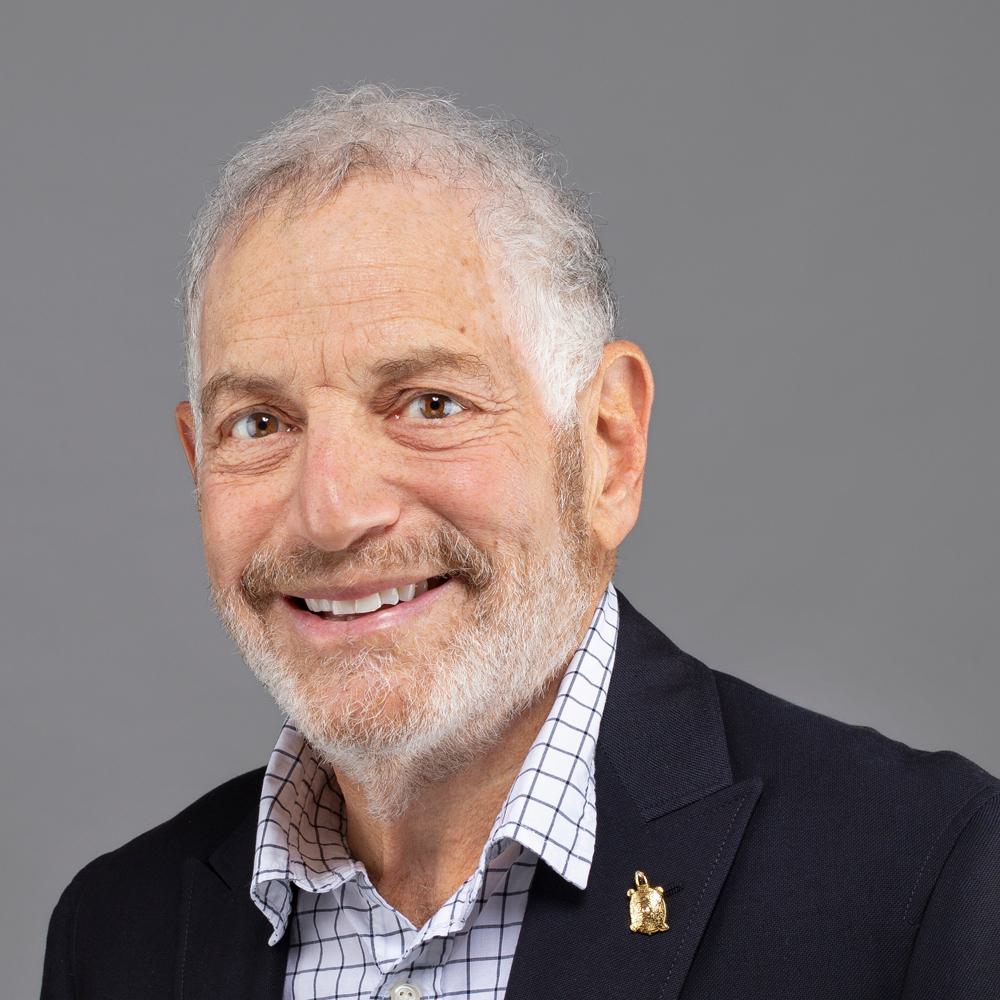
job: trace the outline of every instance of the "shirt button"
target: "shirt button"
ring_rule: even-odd
[[[417,988],[409,983],[400,983],[391,988],[390,994],[390,1000],[421,1000],[421,995]]]

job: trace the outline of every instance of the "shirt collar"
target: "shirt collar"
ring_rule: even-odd
[[[585,636],[565,672],[550,713],[540,729],[499,812],[481,856],[476,879],[469,879],[461,888],[470,907],[488,866],[512,841],[530,850],[578,889],[586,887],[593,855],[596,827],[594,752],[614,660],[618,627],[618,606],[616,589],[609,583]],[[364,866],[350,857],[346,842],[344,803],[334,774],[321,764],[306,741],[291,722],[286,719],[266,769],[260,802],[253,870],[250,889],[251,898],[275,928],[268,944],[275,944],[285,932],[292,907],[292,883],[311,892],[327,892],[364,872]]]

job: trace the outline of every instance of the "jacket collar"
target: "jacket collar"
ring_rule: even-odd
[[[587,888],[578,889],[540,861],[532,885],[507,989],[506,1000],[530,1000],[543,996],[657,996],[662,1000],[676,1000],[761,790],[759,777],[734,784],[717,692],[710,669],[681,650],[635,610],[619,591],[620,626],[616,655],[596,750],[597,837]],[[176,995],[181,1000],[280,1000],[287,959],[288,938],[269,948],[270,924],[249,898],[258,804],[253,802],[241,823],[206,861],[191,857],[186,865]],[[648,935],[630,932],[628,897],[637,870],[645,871],[651,886],[662,886],[667,894],[669,931]]]
[[[734,784],[718,696],[711,670],[681,650],[635,610],[619,592],[620,626],[617,652],[596,752],[597,838],[589,882],[585,892],[567,884],[541,862],[535,874],[506,993],[507,1000],[528,1000],[545,996],[677,998],[763,785],[756,776]],[[637,870],[666,891],[669,931],[648,935],[630,931],[628,889],[634,887]]]

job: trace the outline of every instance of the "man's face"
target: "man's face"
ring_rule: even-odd
[[[333,762],[362,766],[366,755],[387,755],[459,760],[476,743],[490,738],[563,667],[606,579],[606,554],[592,541],[585,510],[582,459],[573,435],[557,442],[510,326],[506,293],[475,239],[470,200],[422,179],[404,183],[367,178],[350,181],[333,200],[290,222],[274,209],[215,259],[206,283],[201,336],[203,426],[198,488],[207,565],[215,606],[250,664],[310,741]]]

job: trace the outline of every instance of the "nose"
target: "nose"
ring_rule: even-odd
[[[341,435],[309,433],[300,453],[300,463],[292,501],[289,506],[292,532],[315,546],[328,551],[344,550],[367,537],[381,534],[397,522],[400,515],[400,505],[395,490],[385,477],[385,463],[381,463],[376,449],[347,441]]]

